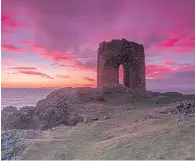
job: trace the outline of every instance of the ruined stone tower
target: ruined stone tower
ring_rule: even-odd
[[[123,40],[113,40],[110,42],[105,42],[100,43],[98,50],[97,69],[97,87],[101,87],[104,85],[114,84],[119,83],[119,66],[122,65],[123,67],[123,84],[128,87],[129,87],[133,90],[146,90],[145,77],[145,60],[144,49],[143,45],[138,44],[133,42],[130,42],[125,39],[121,39]]]

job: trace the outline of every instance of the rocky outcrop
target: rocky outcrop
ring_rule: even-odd
[[[75,125],[79,122],[82,122],[83,120],[76,112],[76,110],[71,107],[74,103],[69,100],[67,102],[67,98],[64,96],[57,96],[55,94],[53,98],[52,96],[52,100],[48,99],[50,97],[48,97],[45,99],[38,102],[35,108],[36,117],[37,117],[36,121],[38,125],[38,127],[42,129],[46,129],[54,127],[61,124],[68,125]],[[56,99],[53,99],[54,98]]]
[[[86,108],[85,102],[90,101],[105,101],[100,89],[86,88],[63,88],[50,93],[45,99],[38,101],[35,107],[24,107],[17,110],[14,106],[7,107],[2,110],[2,130],[17,129],[38,129],[45,130],[62,124],[66,125],[73,126],[84,120],[82,116],[80,115]]]
[[[149,115],[151,116],[160,115],[168,115],[172,114],[173,115],[177,114],[179,117],[178,121],[181,121],[181,117],[183,119],[187,117],[191,117],[195,116],[195,101],[193,100],[186,100],[178,102],[171,104],[171,105],[166,107],[162,107],[152,111]]]
[[[180,113],[186,115],[195,115],[195,101],[191,100],[187,100],[183,101],[176,103],[176,108],[179,114]]]

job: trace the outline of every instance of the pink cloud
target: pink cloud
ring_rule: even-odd
[[[89,0],[85,0],[84,2],[77,2],[76,6],[74,1],[60,1],[48,0],[36,1],[38,0],[30,1],[21,0],[17,3],[12,0],[3,0],[4,8],[11,12],[13,8],[26,8],[26,13],[25,14],[29,16],[34,25],[32,25],[36,44],[39,44],[49,51],[61,51],[70,49],[75,53],[81,56],[82,45],[88,45],[90,49],[94,48],[96,49],[100,41],[111,39],[124,37],[128,39],[142,43],[148,48],[154,45],[161,44],[167,46],[174,45],[174,41],[162,44],[165,40],[175,36],[173,32],[189,36],[193,36],[192,30],[194,30],[195,23],[193,21],[195,13],[194,8],[194,2],[190,0],[186,1],[178,0],[167,1],[161,0],[157,1],[153,0],[122,1],[118,0],[108,0],[105,2],[101,0],[94,0],[93,3]],[[21,13],[24,10],[19,10],[17,14]],[[93,43],[93,47],[89,46]],[[139,10],[134,9],[139,7]]]
[[[170,67],[168,67],[164,65],[147,65],[146,68],[146,77],[158,78],[163,77],[164,77],[171,72],[172,72],[173,69]]]
[[[6,13],[2,13],[1,21],[2,27],[2,33],[7,32],[13,31],[15,29],[21,27],[21,24],[14,19],[11,15]]]
[[[85,63],[80,62],[82,61],[78,61],[78,59],[79,57],[70,53],[58,51],[50,51],[46,50],[43,46],[35,44],[34,44],[31,42],[26,40],[22,40],[21,42],[29,47],[29,50],[34,53],[37,54],[45,59],[51,60],[53,64],[51,65],[54,65],[62,67],[69,67],[73,69],[74,70],[92,71],[96,71],[96,61],[92,60],[92,62],[88,61]]]
[[[175,38],[174,39],[170,39],[165,42],[161,44],[158,45],[161,47],[172,47],[176,45],[177,42],[178,44],[179,40],[180,39]]]
[[[43,77],[50,79],[55,79],[46,74],[40,72],[29,70],[19,70],[18,73],[29,75],[35,75]]]
[[[10,52],[14,54],[28,54],[24,49],[17,47],[13,45],[2,45],[2,49],[6,51]]]
[[[166,65],[174,65],[176,63],[172,60],[165,60],[164,63]]]
[[[70,54],[64,52],[58,51],[50,51],[46,50],[43,46],[35,44],[34,44],[31,42],[27,40],[22,40],[21,42],[29,47],[29,50],[34,53],[37,54],[46,59],[48,59],[56,63],[57,62],[61,62],[66,63],[70,61],[72,61],[74,56]]]
[[[176,54],[180,55],[182,54],[178,53],[179,51],[184,52],[191,51],[189,50],[195,49],[195,42],[193,42],[193,38],[188,38],[187,40],[184,38],[176,38],[172,39],[168,39],[168,40],[164,42],[159,44],[158,47],[165,47],[163,48],[171,47],[176,49],[175,55]],[[183,53],[186,54],[190,54],[188,53]]]

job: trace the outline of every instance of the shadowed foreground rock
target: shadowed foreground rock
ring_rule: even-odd
[[[23,152],[24,146],[24,145],[21,141],[20,137],[13,131],[12,132],[8,131],[9,132],[3,132],[1,135],[1,160],[9,160],[16,159],[16,157],[22,150]]]
[[[26,148],[29,144],[29,140],[31,143],[33,139],[41,139],[46,138],[48,137],[45,132],[41,131],[31,130],[10,130],[6,131],[2,131],[1,136],[1,160],[18,160],[18,155],[20,155]]]

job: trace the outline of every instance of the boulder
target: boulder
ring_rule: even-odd
[[[1,135],[1,160],[11,160],[16,159],[17,156],[23,151],[25,147],[23,143],[20,138],[15,131],[5,131],[7,132],[2,132]]]
[[[20,160],[20,155],[25,149],[27,147],[32,144],[33,139],[41,139],[48,138],[48,133],[44,132],[45,131],[31,130],[8,130],[6,131],[2,131],[1,134],[1,159],[4,160]]]
[[[191,100],[183,100],[185,101],[177,102],[175,106],[178,112],[184,114],[195,114],[195,101]]]
[[[73,88],[63,88],[50,93],[45,99],[38,101],[38,102],[35,108],[36,124],[36,128],[44,130],[50,128],[52,128],[61,124],[68,125],[75,125],[78,123],[83,121],[82,117],[78,115],[79,116],[76,115],[80,109],[81,105],[83,105],[82,101],[80,99],[77,94],[77,91]]]
[[[69,120],[70,110],[70,106],[62,96],[62,98],[58,97],[60,98],[56,98],[55,101],[51,102],[46,99],[44,104],[42,104],[39,102],[36,107],[35,111],[37,118],[36,125],[37,123],[38,128],[41,128],[42,130],[54,127],[61,124],[68,124]]]

